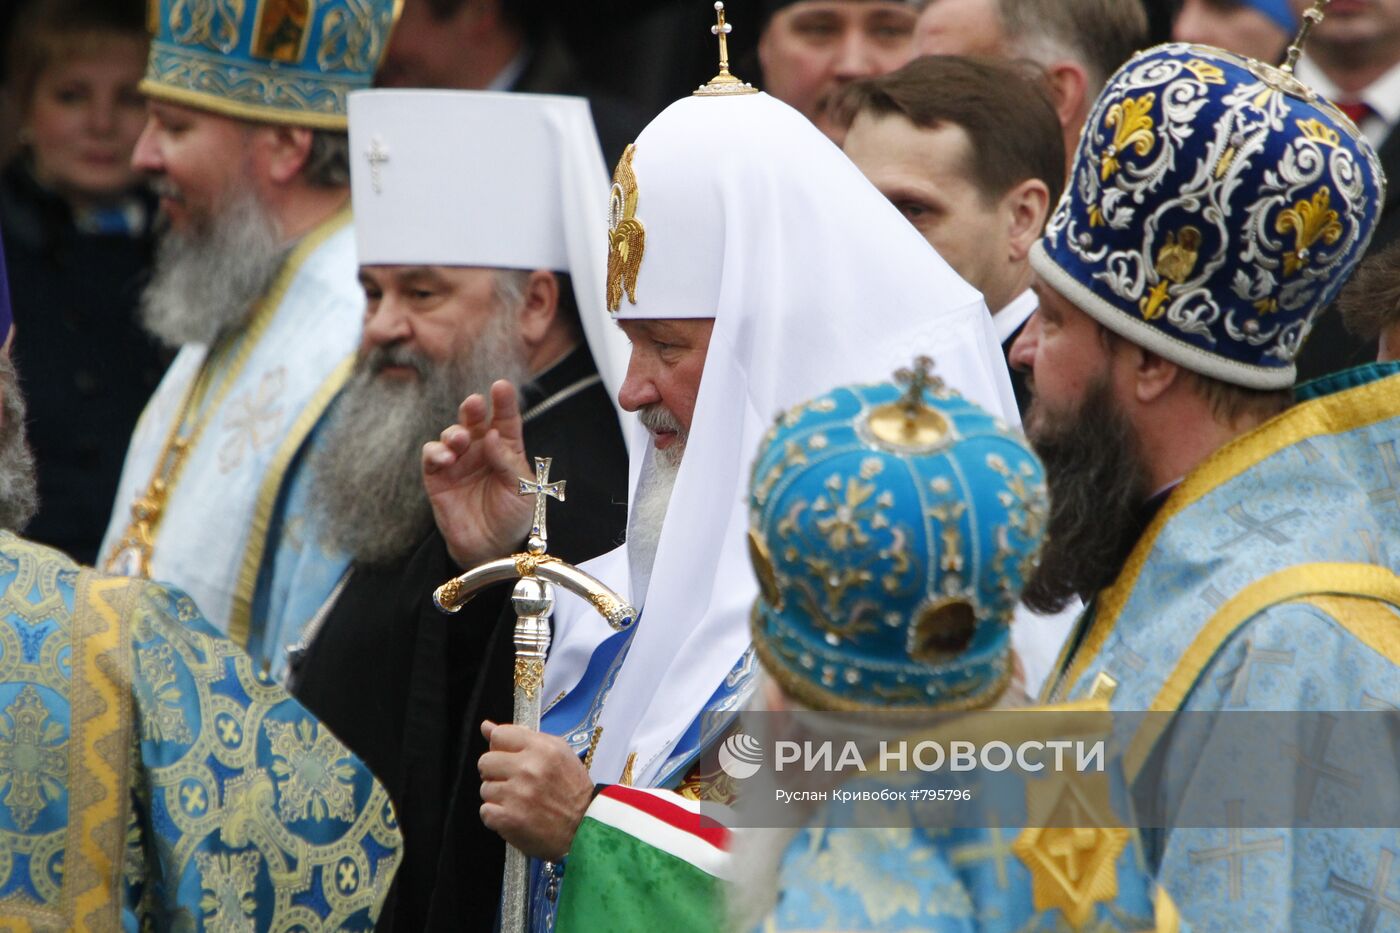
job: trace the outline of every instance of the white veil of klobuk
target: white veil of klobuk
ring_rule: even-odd
[[[843,383],[885,380],[920,353],[933,357],[937,375],[972,401],[1018,424],[1003,354],[981,295],[954,272],[833,144],[791,107],[763,93],[745,96],[683,99],[668,107],[637,137],[631,163],[636,183],[635,217],[646,231],[634,302],[623,296],[618,319],[715,318],[688,443],[671,496],[637,632],[597,722],[604,728],[592,764],[596,781],[617,782],[631,753],[636,753],[634,780],[641,787],[655,782],[673,747],[749,646],[749,610],[758,589],[747,557],[746,490],[761,438],[778,413]],[[555,641],[546,670],[545,702],[576,687],[595,648],[613,633],[590,606],[561,594],[555,614]],[[630,597],[625,546],[584,566],[625,597]],[[655,449],[639,425],[631,444],[631,496]]]

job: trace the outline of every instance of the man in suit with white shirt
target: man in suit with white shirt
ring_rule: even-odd
[[[887,75],[854,83],[840,100],[835,117],[846,130],[844,151],[864,174],[918,230],[959,275],[983,293],[1005,353],[1037,306],[1028,255],[1060,193],[1065,173],[1059,121],[1038,73],[1012,63],[954,56],[928,56]],[[1012,370],[1012,383],[1021,410],[1027,398],[1023,374]]]

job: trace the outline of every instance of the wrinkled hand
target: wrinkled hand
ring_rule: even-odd
[[[482,805],[480,813],[484,824],[530,857],[554,861],[565,857],[592,797],[593,784],[583,763],[563,739],[509,724],[498,725],[486,720],[480,730],[490,743],[490,750],[479,758]]]
[[[523,445],[523,426],[513,385],[500,379],[491,386],[489,406],[486,398],[478,394],[468,397],[458,409],[458,423],[443,431],[439,440],[425,444],[422,454],[423,483],[432,505],[435,521],[451,556],[463,569],[512,553],[528,535],[533,517],[533,500],[518,495],[518,478],[531,476]]]

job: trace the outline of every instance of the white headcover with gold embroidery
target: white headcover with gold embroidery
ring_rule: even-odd
[[[592,767],[598,781],[616,781],[630,752],[638,752],[634,776],[641,785],[655,780],[671,749],[749,645],[748,613],[757,589],[747,558],[745,492],[762,435],[779,412],[839,384],[883,380],[919,352],[933,357],[938,375],[971,400],[1016,425],[1016,411],[1001,349],[985,305],[835,146],[794,109],[765,94],[684,98],[660,114],[637,139],[629,162],[635,185],[619,170],[608,239],[614,242],[612,290],[621,319],[716,318],[684,458],[671,498],[637,632],[602,712],[603,733]],[[594,650],[611,632],[589,607],[562,598],[556,611],[555,642],[547,668],[545,696],[554,697],[577,685]],[[628,596],[625,548],[598,559],[592,566],[602,580]],[[631,444],[632,489],[654,449],[640,426]]]
[[[588,104],[583,98],[496,92],[424,90],[373,90],[349,95],[352,191],[359,262],[363,265],[431,265],[553,270],[570,273],[586,338],[603,381],[614,398],[625,372],[628,350],[625,338],[610,324],[602,296],[607,244],[599,234],[607,217],[606,170]]]

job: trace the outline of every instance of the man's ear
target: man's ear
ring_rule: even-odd
[[[554,325],[558,316],[559,296],[559,279],[553,272],[546,270],[534,270],[527,281],[524,291],[523,303],[519,311],[519,323],[521,337],[526,346],[532,347],[544,342]]]
[[[1045,71],[1047,89],[1062,127],[1070,127],[1083,121],[1087,106],[1086,95],[1089,83],[1087,74],[1083,66],[1068,60],[1061,60],[1046,66]]]
[[[1045,182],[1037,178],[1028,178],[1013,187],[1002,199],[1004,215],[1009,227],[1009,260],[1017,263],[1025,261],[1033,244],[1040,238],[1051,206],[1049,202],[1049,189]]]
[[[1184,372],[1180,366],[1151,351],[1138,346],[1130,341],[1123,340],[1118,342],[1118,352],[1126,358],[1124,362],[1131,368],[1133,398],[1141,405],[1149,405],[1165,396],[1178,381],[1184,378]]]
[[[308,128],[277,125],[267,125],[256,128],[258,134],[255,144],[255,156],[265,177],[276,186],[287,186],[298,177],[309,160],[314,132]]]

